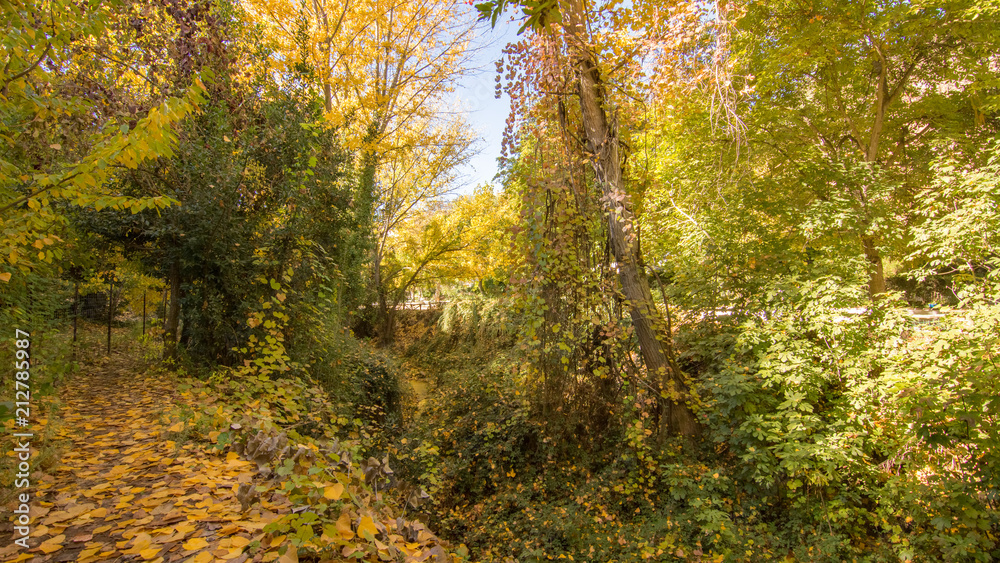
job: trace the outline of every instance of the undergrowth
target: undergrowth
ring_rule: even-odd
[[[767,298],[770,314],[730,323],[688,323],[678,335],[684,368],[697,377],[705,434],[701,444],[655,439],[654,400],[648,390],[619,383],[610,412],[598,432],[586,401],[568,402],[561,413],[544,413],[533,395],[539,387],[513,338],[483,339],[453,318],[415,320],[407,327],[420,337],[408,339],[398,353],[436,382],[419,417],[406,430],[396,453],[404,478],[435,488],[427,517],[444,535],[469,544],[474,559],[484,561],[542,561],[564,557],[582,561],[712,560],[723,561],[796,560],[807,561],[989,561],[998,556],[995,397],[992,350],[997,338],[996,305],[981,296],[965,303],[971,313],[932,324],[917,324],[905,315],[905,304],[890,298],[860,314],[845,317],[841,310],[864,302],[865,296],[838,279],[776,280]]]

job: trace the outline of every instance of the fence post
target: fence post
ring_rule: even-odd
[[[74,301],[74,308],[73,329],[73,333],[72,342],[75,343],[77,342],[77,332],[79,312],[79,280],[75,280]]]
[[[109,275],[108,311],[107,341],[107,354],[110,355],[111,351],[111,334],[113,314],[113,292],[114,278]]]
[[[162,324],[166,317],[166,309],[168,294],[168,288],[164,287],[161,298],[161,313],[160,318]]]

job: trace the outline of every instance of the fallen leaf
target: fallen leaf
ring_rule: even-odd
[[[338,500],[344,492],[344,485],[340,483],[337,483],[332,485],[325,487],[323,496],[327,499],[332,500]]]
[[[208,546],[208,542],[202,538],[191,538],[181,546],[184,550],[191,551],[202,549]]]
[[[351,518],[347,512],[343,512],[336,523],[336,530],[343,540],[351,540],[355,535],[351,527]]]
[[[369,540],[373,540],[378,531],[377,527],[376,527],[372,518],[368,516],[363,516],[358,526],[357,535]]]
[[[65,541],[65,536],[61,534],[46,540],[38,548],[46,554],[52,553],[62,548],[62,542]]]
[[[191,558],[187,560],[190,563],[208,563],[214,560],[214,556],[210,552],[204,551]]]

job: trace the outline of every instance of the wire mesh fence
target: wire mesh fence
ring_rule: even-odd
[[[107,270],[85,274],[71,271],[61,278],[46,278],[29,274],[8,285],[0,298],[0,318],[6,326],[27,331],[41,339],[33,342],[33,346],[42,344],[43,340],[51,340],[49,346],[67,347],[77,356],[79,351],[86,350],[88,354],[107,354],[124,349],[136,342],[156,343],[161,339],[164,311],[163,304],[168,296],[156,279],[127,272],[119,273]]]

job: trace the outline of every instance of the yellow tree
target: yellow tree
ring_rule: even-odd
[[[455,185],[457,167],[468,160],[471,139],[460,129],[461,125],[453,123],[436,131],[421,144],[396,149],[379,166],[376,178],[378,197],[374,206],[374,247],[372,265],[372,283],[378,300],[379,334],[385,340],[391,339],[393,330],[393,312],[408,287],[417,281],[417,276],[429,263],[437,261],[465,245],[452,243],[458,240],[457,223],[431,220],[443,197]],[[415,260],[420,264],[414,267],[416,274],[400,287],[394,267],[384,268],[386,260],[397,255],[421,256]],[[440,232],[436,234],[428,230],[427,225],[433,225]],[[419,237],[414,237],[413,232],[424,233]]]
[[[452,92],[457,79],[467,71],[474,21],[448,0],[316,0],[300,3],[266,0],[245,0],[249,10],[265,23],[281,54],[271,59],[276,66],[295,67],[311,75],[318,94],[323,98],[331,132],[341,136],[341,144],[356,151],[359,176],[358,201],[369,207],[374,226],[372,257],[372,285],[380,299],[380,316],[386,321],[385,287],[382,263],[387,254],[393,230],[411,214],[444,195],[453,186],[453,169],[467,159],[472,137],[462,120],[444,110],[445,97]]]
[[[427,205],[409,215],[390,235],[390,246],[394,251],[385,257],[383,285],[385,295],[380,297],[380,304],[387,304],[378,334],[384,343],[390,341],[394,335],[395,311],[410,289],[418,286],[440,281],[448,266],[469,244],[462,234],[462,225],[452,213],[453,207],[452,202],[440,201]]]
[[[443,277],[457,281],[475,282],[480,291],[485,291],[484,282],[491,280],[498,282],[506,282],[514,268],[515,255],[511,250],[511,230],[515,224],[518,212],[515,198],[506,192],[496,193],[490,185],[478,187],[473,194],[458,197],[451,204],[448,210],[449,216],[456,226],[464,243],[461,250],[451,255],[446,263],[440,268]]]

